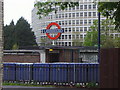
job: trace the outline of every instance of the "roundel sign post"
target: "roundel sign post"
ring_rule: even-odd
[[[58,39],[63,31],[62,29],[61,31],[61,28],[57,23],[53,22],[51,23],[47,26],[45,31],[48,38],[54,40]],[[51,34],[49,33],[57,33],[57,35],[53,37],[49,35]],[[50,30],[51,26],[54,26],[53,25],[57,27],[57,29],[51,29]]]

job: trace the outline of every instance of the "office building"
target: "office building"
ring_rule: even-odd
[[[60,10],[60,9],[58,6],[57,9],[58,10],[56,14],[53,12],[51,13],[47,16],[40,19],[39,20],[39,16],[36,14],[37,10],[35,7],[32,11],[32,26],[34,33],[35,31],[36,40],[39,46],[40,45],[45,45],[50,44],[60,46],[81,46],[84,41],[87,31],[91,31],[90,26],[93,25],[93,21],[98,19],[98,13],[97,9],[98,9],[96,4],[93,3],[92,0],[87,0],[87,2],[80,2],[79,6],[78,6],[71,8],[69,7],[64,10]],[[43,30],[44,29],[46,28],[49,23],[52,23],[50,22],[55,22],[59,24],[64,31],[64,33],[62,33],[61,37],[56,40],[49,40]],[[101,20],[103,20],[106,18],[102,16],[101,15]]]

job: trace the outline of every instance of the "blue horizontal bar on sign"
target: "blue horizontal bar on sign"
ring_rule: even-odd
[[[43,29],[43,32],[46,33],[63,33],[63,30],[61,29]]]

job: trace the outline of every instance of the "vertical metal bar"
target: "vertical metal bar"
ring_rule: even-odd
[[[100,42],[101,44],[100,37],[100,33],[101,35],[100,28],[100,12],[98,12],[98,64],[100,61]]]

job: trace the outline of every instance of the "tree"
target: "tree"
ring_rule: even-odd
[[[33,32],[31,31],[32,29],[31,30],[30,25],[22,16],[17,22],[15,28],[15,36],[16,38],[15,39],[16,43],[19,47],[24,46],[31,46],[36,45],[35,37]]]
[[[54,11],[56,14],[57,12],[57,7],[58,7],[62,10],[66,9],[69,5],[69,7],[74,7],[79,5],[79,2],[43,2],[37,1],[34,6],[38,9],[37,13],[39,16],[39,18],[42,18],[43,16],[47,16],[48,14]]]
[[[22,17],[17,21],[17,23],[15,26],[14,23],[15,22],[11,21],[10,25],[7,25],[5,26],[3,32],[4,30],[4,49],[18,49],[19,47],[26,46],[30,46],[37,45],[35,39],[34,33],[30,30],[33,30],[30,28],[30,24]]]
[[[13,19],[10,24],[11,25],[7,25],[5,26],[3,31],[4,35],[4,49],[11,49],[13,46],[15,42],[14,38],[15,40],[15,27]]]
[[[16,50],[20,48],[19,47],[17,44],[14,44],[12,48],[12,50]]]
[[[111,33],[115,32],[114,28],[114,24],[113,24],[112,20],[108,19],[104,20],[102,20],[101,23],[101,46],[103,47],[107,47],[107,48],[111,47],[115,47],[115,43],[113,38],[112,38],[110,33]],[[97,24],[98,20],[96,20],[92,23],[94,24],[90,27],[92,31],[91,32],[87,32],[84,43],[84,46],[97,46],[98,44],[98,30],[97,32],[98,26],[98,22]]]
[[[98,32],[93,30],[92,32],[87,32],[84,43],[84,46],[93,46],[97,45],[98,41]]]
[[[100,2],[99,5],[99,10],[102,14],[103,15],[110,19],[113,19],[116,26],[116,29],[120,31],[120,14],[119,16],[120,12],[120,1],[118,2]]]

